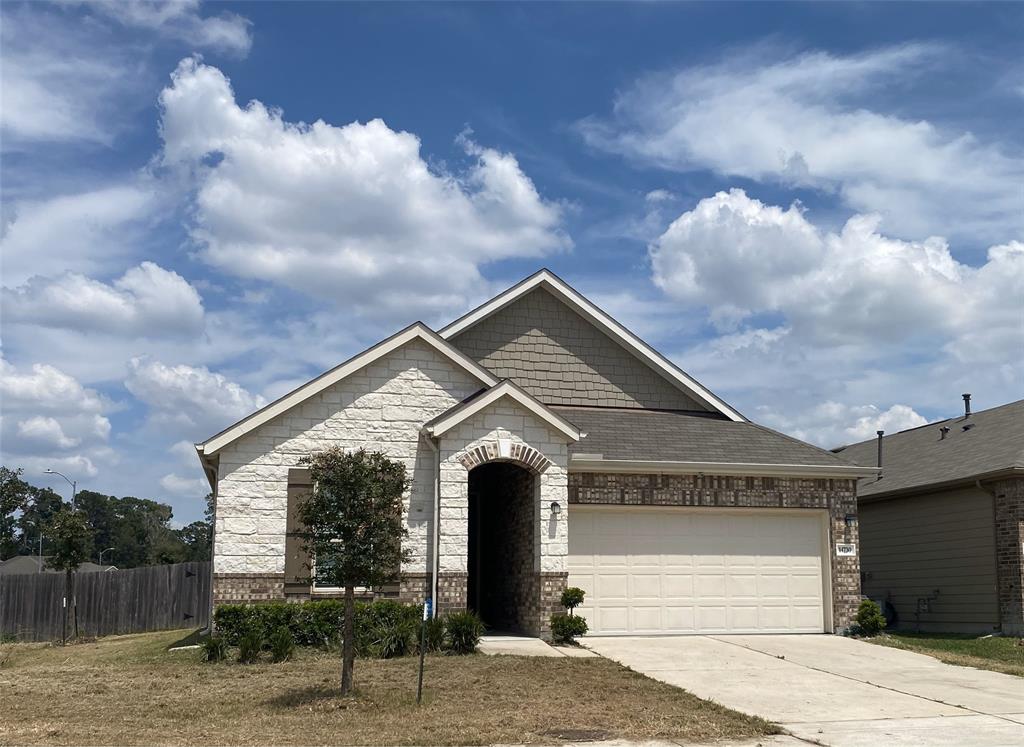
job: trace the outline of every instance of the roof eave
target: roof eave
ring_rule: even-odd
[[[853,479],[859,477],[877,475],[879,469],[854,466],[750,463],[731,462],[663,461],[619,460],[570,457],[569,471],[584,472],[694,474],[706,473],[720,475],[808,477]]]
[[[909,486],[892,490],[864,495],[858,495],[858,502],[871,502],[911,496],[947,490],[962,487],[972,486],[980,482],[985,482],[1003,478],[1024,477],[1024,468],[1015,466],[955,479]]]

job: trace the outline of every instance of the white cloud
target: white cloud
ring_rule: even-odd
[[[97,331],[132,337],[194,336],[203,330],[204,312],[199,294],[184,278],[151,262],[142,262],[109,285],[72,272],[55,278],[34,277],[21,287],[2,290],[4,321],[84,331]]]
[[[970,133],[881,111],[883,95],[896,93],[923,74],[940,70],[950,51],[931,46],[907,45],[845,57],[817,51],[781,59],[763,48],[716,65],[702,65],[642,79],[617,96],[612,120],[587,119],[578,127],[589,144],[671,170],[709,169],[727,177],[738,176],[790,186],[799,185],[837,192],[846,205],[857,211],[883,214],[890,229],[903,236],[941,234],[974,240],[1003,240],[1024,230],[1018,188],[1024,177],[1024,157],[1000,143],[980,141]]]
[[[572,246],[561,228],[561,207],[542,198],[513,156],[459,138],[472,163],[461,174],[430,167],[420,153],[420,140],[411,133],[392,130],[381,120],[335,126],[321,120],[309,125],[284,121],[282,113],[255,101],[239,108],[227,78],[216,68],[183,59],[160,98],[164,165],[192,171],[198,181],[192,236],[205,261],[233,275],[280,283],[305,293],[353,307],[379,318],[461,307],[483,284],[478,267],[490,261],[514,257],[535,257]]]
[[[809,346],[914,341],[938,346],[983,335],[991,349],[977,352],[989,358],[1004,359],[1024,344],[1019,315],[1005,300],[1024,297],[1024,243],[1015,242],[990,249],[988,263],[977,269],[954,259],[944,239],[934,237],[919,241],[901,241],[881,235],[877,216],[853,216],[839,233],[822,232],[795,205],[785,210],[748,197],[741,189],[701,200],[695,208],[678,217],[650,247],[654,282],[671,297],[686,304],[706,306],[721,329],[731,329],[753,314],[767,312],[782,313],[794,336]]]
[[[39,442],[62,449],[70,448],[78,445],[80,440],[66,436],[59,422],[54,417],[35,416],[18,422],[18,433],[19,437]]]
[[[153,422],[166,426],[171,426],[197,440],[207,437],[263,406],[266,402],[261,396],[252,394],[243,387],[220,374],[211,372],[208,368],[183,365],[169,366],[161,362],[142,358],[132,358],[125,385],[132,394],[151,409]]]
[[[758,412],[758,419],[797,438],[832,448],[874,438],[879,429],[890,435],[900,431],[925,425],[928,421],[908,405],[896,404],[883,411],[873,405],[851,406],[832,401],[827,401],[799,413],[780,412],[766,406]]]
[[[3,283],[9,287],[25,283],[30,277],[64,271],[90,273],[106,271],[120,264],[135,249],[138,237],[157,209],[155,192],[138,184],[118,184],[91,191],[37,200],[18,200],[13,203],[8,224],[3,227],[0,249],[3,254]]]
[[[651,245],[652,279],[682,309],[705,309],[718,334],[674,354],[676,362],[744,412],[787,432],[829,447],[871,436],[878,427],[890,430],[920,425],[923,412],[934,418],[956,410],[961,392],[972,391],[980,409],[1018,398],[1024,377],[1024,326],[1019,299],[1024,298],[1024,242],[1012,242],[990,248],[984,266],[974,267],[955,260],[943,238],[904,242],[881,234],[877,217],[855,215],[838,234],[821,230],[798,208],[766,205],[737,189],[705,199],[680,217]]]
[[[34,474],[48,467],[59,469],[61,465],[73,468],[80,474],[92,476],[97,473],[96,462],[112,462],[113,456],[108,444],[112,424],[103,413],[113,409],[113,405],[96,391],[85,387],[75,379],[56,368],[45,364],[35,364],[28,370],[20,369],[0,357],[0,402],[2,406],[2,419],[0,423],[0,440],[5,464],[24,467]]]
[[[251,21],[230,11],[214,16],[201,16],[199,0],[171,0],[164,2],[149,0],[141,2],[110,2],[100,0],[90,5],[95,10],[111,17],[127,26],[153,31],[168,38],[182,41],[197,47],[220,50],[243,56],[249,52],[252,43]]]
[[[160,485],[168,492],[178,496],[184,496],[201,497],[210,492],[210,485],[207,479],[200,477],[188,477],[179,475],[175,473],[171,473],[163,476],[160,480]]]

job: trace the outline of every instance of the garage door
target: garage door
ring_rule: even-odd
[[[703,509],[619,508],[571,506],[569,516],[569,583],[587,591],[585,603],[578,611],[587,617],[592,634],[622,634],[824,632],[822,539],[824,512],[718,511]]]

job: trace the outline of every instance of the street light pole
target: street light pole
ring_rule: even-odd
[[[45,470],[45,474],[54,474],[63,478],[68,484],[72,486],[72,496],[71,501],[72,509],[76,509],[77,482],[70,479],[61,473],[49,468]]]
[[[114,547],[110,547],[100,551],[99,556],[99,565],[103,565],[103,561],[102,558],[104,553],[114,551],[115,549]]]

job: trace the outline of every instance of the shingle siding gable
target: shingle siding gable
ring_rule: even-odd
[[[537,288],[511,304],[450,339],[451,343],[500,378],[508,378],[546,404],[708,411],[708,407],[684,393],[544,289]]]

